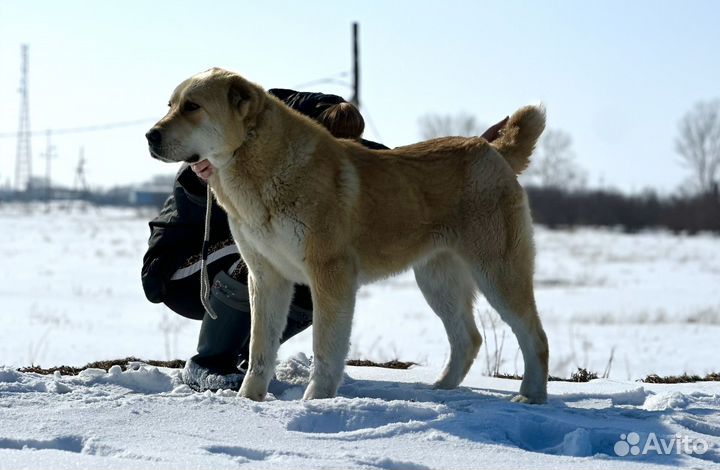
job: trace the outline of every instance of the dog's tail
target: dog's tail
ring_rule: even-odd
[[[504,157],[516,174],[520,174],[527,168],[530,158],[538,139],[544,130],[546,121],[545,108],[541,106],[525,106],[516,111],[509,119],[505,127],[498,138],[490,144]]]

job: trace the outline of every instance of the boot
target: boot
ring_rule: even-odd
[[[251,326],[248,286],[236,280],[222,270],[214,278],[210,294],[210,303],[218,318],[213,320],[206,312],[203,318],[198,341],[197,354],[187,361],[181,375],[182,382],[197,391],[225,389],[239,390],[245,372],[238,369],[239,357],[249,342]]]

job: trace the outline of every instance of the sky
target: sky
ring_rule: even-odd
[[[19,110],[20,44],[29,44],[29,82],[34,176],[45,176],[46,129],[66,129],[140,120],[136,125],[93,132],[57,134],[51,137],[57,156],[51,160],[53,182],[72,186],[81,147],[86,159],[86,175],[91,187],[108,187],[145,181],[158,174],[173,174],[178,166],[150,159],[143,134],[164,114],[172,88],[191,75],[217,65],[234,71],[266,88],[281,87],[333,93],[350,98],[351,23],[360,23],[361,109],[368,124],[365,137],[393,147],[420,141],[418,118],[427,114],[469,114],[489,125],[527,103],[545,103],[549,128],[569,133],[578,164],[587,171],[589,184],[635,192],[651,187],[668,194],[684,186],[689,174],[673,148],[680,119],[695,103],[720,97],[720,29],[720,1],[512,1],[494,2],[470,1],[263,1],[126,1],[120,2],[0,0],[0,186],[14,181]]]

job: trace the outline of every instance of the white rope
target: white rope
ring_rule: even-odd
[[[207,197],[205,221],[204,234],[204,238],[202,247],[201,262],[201,302],[211,318],[217,319],[217,315],[212,308],[210,304],[210,282],[207,267],[208,263],[207,259],[208,257],[210,234],[210,229],[213,195],[209,184],[207,184]]]

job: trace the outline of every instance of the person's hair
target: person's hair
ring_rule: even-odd
[[[342,102],[331,106],[326,109],[317,117],[317,121],[329,130],[334,137],[338,138],[359,139],[363,133],[365,125],[364,119],[357,107],[348,102]]]

